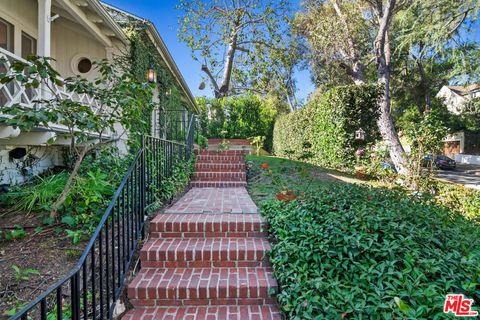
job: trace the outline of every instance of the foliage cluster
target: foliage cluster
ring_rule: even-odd
[[[233,2],[225,1],[181,0],[176,7],[182,12],[178,19],[179,29],[178,37],[192,50],[192,58],[202,62],[202,70],[210,83],[216,98],[251,92],[273,95],[285,102],[289,102],[291,109],[297,106],[295,99],[296,83],[294,76],[296,65],[301,56],[301,49],[290,32],[289,23],[292,18],[291,3],[287,0],[268,0]]]
[[[478,224],[446,208],[433,204],[428,204],[407,194],[386,189],[377,189],[356,185],[338,185],[317,186],[299,200],[287,203],[271,200],[264,202],[262,208],[274,239],[270,259],[281,288],[278,299],[283,310],[290,318],[307,319],[336,319],[345,318],[392,319],[399,318],[422,319],[435,319],[444,317],[442,309],[446,293],[462,293],[475,300],[480,300],[478,289],[480,269],[480,231]]]
[[[137,30],[129,30],[128,34],[131,45],[131,50],[129,59],[131,60],[131,71],[138,81],[145,81],[146,74],[151,65],[154,67],[157,77],[159,104],[161,107],[167,110],[172,110],[182,104],[182,97],[180,89],[177,87],[175,81],[168,68],[162,63],[163,59],[157,52],[157,50],[143,29],[139,29]]]
[[[201,125],[204,135],[208,138],[241,138],[245,139],[249,137],[262,136],[266,136],[265,146],[267,150],[271,150],[272,143],[273,127],[277,112],[273,105],[263,100],[260,96],[254,95],[243,95],[226,98],[214,99],[199,98],[197,101],[202,111],[200,118]]]
[[[403,133],[408,140],[411,150],[408,159],[410,174],[407,178],[410,185],[416,189],[422,184],[428,183],[430,177],[433,173],[432,167],[428,168],[424,168],[424,157],[429,154],[437,155],[441,153],[443,144],[443,140],[446,135],[450,133],[447,127],[448,117],[444,106],[439,106],[434,108],[429,112],[422,114],[417,108],[412,107],[405,111],[398,123],[403,129]]]
[[[457,115],[459,126],[458,130],[464,130],[468,132],[480,132],[480,98],[475,98],[468,102],[464,111],[458,117]]]
[[[89,154],[83,163],[68,193],[64,204],[60,209],[60,222],[65,228],[66,236],[72,238],[73,243],[77,243],[91,234],[100,220],[108,203],[117,187],[120,183],[132,159],[132,155],[120,156],[115,148],[107,148],[98,153]],[[12,212],[21,212],[27,214],[45,214],[43,221],[45,227],[53,225],[55,221],[46,215],[62,190],[69,176],[69,172],[64,171],[44,177],[37,177],[30,185],[16,186],[11,192],[0,195],[0,200],[5,206],[10,207]],[[172,168],[172,177],[162,179],[162,188],[156,191],[158,206],[168,201],[185,188],[193,171],[193,162],[178,161]],[[18,228],[17,235],[10,232],[5,234],[5,240],[12,240],[20,238],[26,235],[22,228]]]
[[[355,150],[360,147],[364,148],[373,144],[379,137],[377,126],[378,110],[377,105],[378,87],[369,85],[351,86],[336,87],[319,96],[312,99],[304,108],[289,114],[281,116],[276,121],[274,130],[273,145],[274,152],[278,156],[296,160],[302,160],[311,163],[334,168],[351,167],[355,160]],[[355,139],[355,131],[361,128],[366,132],[366,141],[359,141]]]

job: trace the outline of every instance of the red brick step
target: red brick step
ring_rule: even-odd
[[[262,217],[258,214],[159,214],[154,218],[150,224],[151,238],[170,238],[175,237],[179,238],[192,237],[200,238],[221,237],[266,237],[266,223]]]
[[[230,156],[234,155],[238,156],[242,156],[242,157],[248,152],[245,150],[222,150],[224,151],[216,150],[202,150],[197,153],[197,154],[202,155],[211,155]]]
[[[246,187],[248,182],[244,181],[191,181],[190,186],[193,188],[235,188]]]
[[[245,172],[245,164],[243,163],[232,163],[234,164],[228,163],[196,163],[196,170],[202,172],[208,171],[211,172]]]
[[[185,268],[208,267],[247,267],[268,266],[265,254],[270,248],[268,240],[263,238],[207,238],[191,239],[167,238],[165,239],[151,239],[142,247],[140,254],[140,258],[142,262],[142,267],[151,268]]]
[[[275,293],[278,289],[277,282],[273,277],[272,272],[269,268],[199,268],[153,269],[143,268],[128,287],[128,295],[133,306],[157,306],[218,305],[251,305],[274,304],[276,299],[271,298],[271,293]]]
[[[244,163],[244,157],[242,156],[233,156],[213,155],[198,155],[196,159],[198,163],[236,163],[236,164],[240,163]]]
[[[147,308],[135,309],[128,312],[123,318],[123,320],[206,320],[248,320],[252,319],[263,320],[281,320],[282,318],[281,314],[276,306],[272,305],[268,305],[264,306],[209,306],[187,307],[169,307]]]
[[[225,182],[236,181],[246,181],[246,173],[244,172],[196,172],[195,175],[195,181],[200,181],[204,182],[211,181]]]

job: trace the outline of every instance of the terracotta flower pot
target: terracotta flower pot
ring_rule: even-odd
[[[365,170],[366,169],[362,166],[356,166],[355,168],[355,172],[356,178],[363,180],[365,180],[367,177]]]
[[[282,191],[276,194],[276,196],[277,200],[281,201],[288,202],[295,200],[297,198],[293,191],[289,190],[285,190],[287,191]]]

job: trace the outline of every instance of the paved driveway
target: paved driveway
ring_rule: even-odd
[[[467,187],[476,189],[480,190],[480,165],[473,165],[457,164],[457,168],[453,170],[437,170],[437,177],[442,180],[450,182],[464,185]]]

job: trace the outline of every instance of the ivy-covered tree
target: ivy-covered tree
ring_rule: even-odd
[[[208,1],[196,0],[182,0],[177,7],[183,12],[179,20],[179,38],[187,44],[192,50],[194,59],[203,61],[202,70],[208,78],[213,88],[216,99],[242,92],[264,93],[279,88],[285,98],[291,99],[295,92],[295,84],[292,71],[298,58],[298,52],[292,44],[289,35],[289,0],[263,0],[259,1],[247,0]]]
[[[420,111],[430,110],[436,87],[447,82],[449,77],[462,74],[465,65],[475,66],[479,64],[469,64],[473,57],[478,56],[473,49],[476,45],[460,43],[458,38],[477,17],[479,4],[476,0],[461,1],[435,0],[333,0],[329,1],[309,0],[304,3],[305,10],[296,17],[297,30],[308,40],[312,53],[311,58],[317,84],[327,87],[350,83],[361,84],[365,82],[376,83],[384,89],[379,99],[380,117],[378,123],[383,138],[389,146],[391,159],[400,173],[407,173],[406,158],[398,136],[391,112],[392,99],[394,99],[396,112],[406,110],[413,103],[421,103]],[[457,59],[462,56],[469,59]]]
[[[144,116],[151,113],[154,107],[152,101],[153,85],[137,81],[127,70],[123,70],[116,64],[103,60],[95,63],[95,68],[99,76],[93,81],[89,81],[84,78],[78,77],[61,80],[58,72],[51,67],[48,58],[28,57],[29,64],[18,61],[14,62],[8,73],[0,74],[0,82],[7,83],[17,80],[22,86],[35,89],[42,88],[43,93],[42,98],[31,105],[14,104],[10,107],[1,107],[0,124],[11,126],[27,132],[37,128],[42,128],[53,132],[57,132],[56,127],[60,125],[66,128],[66,133],[57,133],[59,137],[70,141],[70,154],[73,161],[69,177],[62,192],[51,209],[51,218],[57,218],[58,211],[67,198],[70,188],[86,155],[90,152],[117,141],[125,134],[130,131],[130,140],[139,141],[135,133],[148,132],[149,122]],[[80,95],[88,95],[95,100],[95,105],[91,106],[71,98],[66,98],[58,93],[57,86],[63,87],[70,92]],[[49,143],[55,143],[53,139]]]

